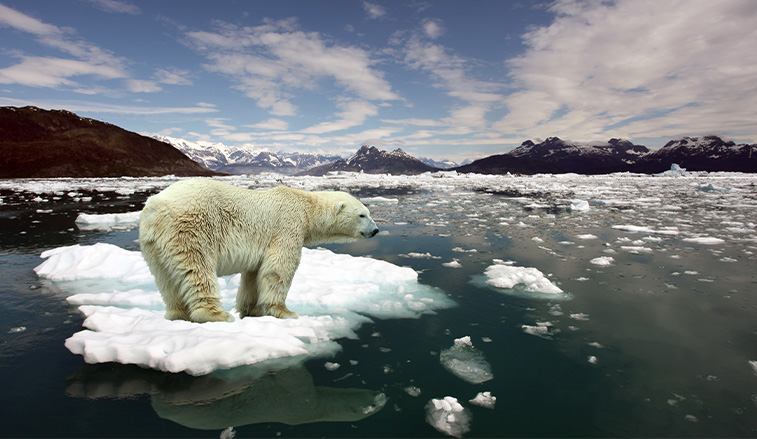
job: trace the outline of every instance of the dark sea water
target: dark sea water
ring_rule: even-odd
[[[66,183],[48,191],[26,181],[0,185],[0,375],[2,379],[0,432],[1,437],[218,437],[230,426],[238,437],[442,437],[426,420],[429,400],[455,396],[471,417],[467,437],[744,437],[757,436],[757,362],[757,324],[757,177],[719,174],[658,177],[589,177],[374,178],[289,180],[284,183],[309,189],[342,188],[361,198],[382,196],[398,202],[367,204],[383,233],[372,240],[326,247],[337,252],[376,258],[416,269],[420,282],[443,290],[457,305],[417,319],[377,319],[359,329],[357,339],[338,339],[342,349],[334,357],[310,359],[275,371],[249,366],[198,377],[111,363],[90,365],[63,347],[64,340],[82,329],[83,316],[66,302],[66,292],[33,273],[44,250],[76,244],[111,243],[130,250],[138,249],[137,229],[81,230],[73,223],[79,213],[137,212],[147,197],[170,182],[121,181]],[[487,286],[484,271],[497,259],[540,270],[568,297],[533,296],[519,287],[508,291]],[[491,368],[493,378],[477,385],[459,378],[440,363],[440,353],[466,335]],[[354,411],[380,392],[387,399],[382,408],[368,416]],[[484,390],[497,398],[493,410],[468,402]],[[275,180],[245,180],[244,186],[269,187]],[[609,266],[590,262],[598,257],[612,257]],[[576,200],[588,201],[589,211],[574,207]],[[342,365],[334,371],[323,366],[327,361]],[[460,267],[443,266],[456,259]]]

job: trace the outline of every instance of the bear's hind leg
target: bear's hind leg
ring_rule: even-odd
[[[234,320],[232,316],[221,307],[220,298],[220,289],[217,278],[213,271],[200,271],[195,269],[189,271],[181,285],[180,294],[183,303],[189,312],[189,317],[192,322],[200,323],[211,322],[230,322]]]
[[[252,309],[252,315],[257,316],[271,316],[279,318],[290,318],[294,319],[298,318],[298,314],[289,310],[285,305],[285,301],[296,269],[296,264],[287,277],[276,272],[266,272],[262,266],[258,278],[258,286],[259,296],[257,305]]]

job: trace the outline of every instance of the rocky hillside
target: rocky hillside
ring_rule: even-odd
[[[671,164],[675,163],[690,171],[726,171],[757,172],[757,144],[736,144],[732,141],[725,141],[716,136],[705,136],[701,137],[686,137],[668,142],[664,147],[649,154],[640,157],[634,167],[635,172],[656,173],[669,169]]]
[[[602,174],[611,172],[628,171],[641,156],[650,152],[646,146],[635,145],[626,140],[618,139],[611,139],[607,144],[593,145],[577,145],[566,142],[556,137],[551,137],[540,143],[535,144],[529,139],[509,153],[510,156],[549,163],[564,172],[571,172],[583,174]]]
[[[0,178],[80,177],[161,176],[171,174],[181,176],[206,176],[218,174],[195,163],[175,148],[163,142],[131,132],[110,124],[87,118],[80,117],[73,113],[63,110],[45,110],[34,107],[0,107]]]

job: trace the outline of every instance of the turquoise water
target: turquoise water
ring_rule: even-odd
[[[590,178],[576,176],[523,178],[350,180],[291,180],[293,186],[342,188],[360,197],[385,196],[398,202],[368,205],[383,234],[355,244],[327,246],[334,251],[381,259],[419,271],[419,281],[445,291],[457,306],[417,319],[385,319],[362,326],[356,340],[338,340],[343,349],[333,357],[312,359],[273,372],[252,366],[200,377],[165,373],[117,364],[88,365],[65,349],[63,341],[81,329],[82,316],[66,304],[64,293],[32,272],[42,251],[66,245],[105,242],[137,250],[137,230],[80,231],[74,224],[77,213],[133,212],[161,185],[118,193],[94,187],[74,188],[88,202],[63,194],[41,194],[4,187],[0,219],[0,310],[3,314],[0,372],[5,383],[0,402],[3,413],[0,429],[4,437],[219,437],[226,427],[233,427],[237,437],[442,437],[426,420],[429,400],[455,396],[471,416],[469,437],[732,437],[757,435],[757,374],[749,363],[757,359],[757,285],[756,178],[734,175],[664,178],[622,176]],[[567,299],[534,298],[517,287],[514,291],[490,288],[483,274],[495,259],[538,269],[567,294]],[[493,379],[477,384],[463,380],[441,365],[440,353],[466,335],[491,368]],[[486,390],[497,398],[494,409],[476,406],[467,401]],[[374,413],[355,412],[379,395],[385,398]],[[589,211],[569,209],[574,200],[588,200]],[[591,260],[612,257],[610,265],[597,265]],[[108,183],[136,187],[143,182]],[[458,268],[442,265],[457,260]]]

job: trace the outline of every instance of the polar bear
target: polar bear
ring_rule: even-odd
[[[236,298],[236,308],[240,316],[272,316],[280,318],[298,318],[297,314],[287,309],[284,303],[294,275],[300,262],[302,247],[328,243],[345,243],[376,236],[378,229],[367,208],[355,198],[344,192],[309,192],[281,186],[264,191],[244,189],[209,179],[190,179],[175,183],[159,193],[148,198],[140,217],[139,239],[142,252],[166,305],[166,318],[170,320],[188,320],[200,323],[214,321],[233,321],[233,317],[221,308],[218,276],[242,273],[240,286]]]

